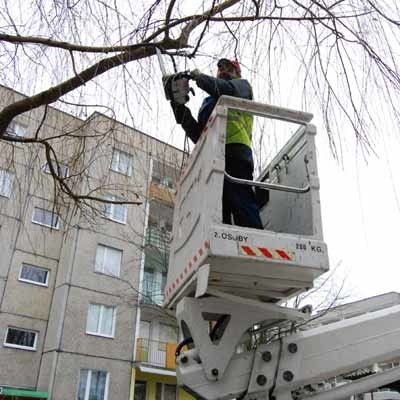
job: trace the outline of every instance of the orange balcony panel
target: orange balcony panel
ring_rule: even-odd
[[[174,369],[176,368],[175,357],[175,352],[177,347],[177,343],[167,343],[166,346],[166,368],[170,369]]]
[[[157,184],[151,183],[150,188],[150,198],[159,200],[170,204],[174,203],[175,197],[174,193],[172,192],[167,188],[161,185]]]

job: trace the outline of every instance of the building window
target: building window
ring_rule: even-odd
[[[146,400],[147,394],[147,382],[145,381],[141,381],[137,380],[136,382],[135,380],[134,395],[134,400]]]
[[[150,337],[150,330],[151,324],[149,321],[141,320],[140,319],[139,332],[139,336],[140,338],[149,339]]]
[[[108,372],[96,370],[80,369],[80,375],[78,391],[77,400],[106,400],[108,395],[109,376]]]
[[[127,219],[127,205],[125,204],[119,204],[105,203],[104,206],[104,213],[105,217],[117,222],[125,224]],[[114,196],[110,195],[106,197],[108,200],[115,201],[123,201],[124,199]]]
[[[160,180],[160,185],[161,185],[167,188],[171,191],[175,190],[174,189],[174,186],[173,179],[168,177],[162,177]]]
[[[174,326],[169,325],[161,323],[160,324],[159,340],[162,342],[171,343],[176,343],[178,340],[178,332],[176,327]]]
[[[156,400],[176,400],[176,395],[177,393],[176,389],[176,385],[166,384],[158,382],[157,381],[156,390]]]
[[[14,174],[8,171],[1,169],[0,170],[0,196],[3,196],[9,198],[11,194],[12,190],[12,186],[13,182]]]
[[[132,170],[132,155],[126,152],[114,148],[112,157],[111,168],[114,171],[124,174],[128,176],[131,176]]]
[[[67,165],[61,163],[57,163],[54,161],[52,161],[52,165],[55,172],[60,178],[67,178],[69,175],[69,169]],[[44,172],[49,174],[51,173],[49,165],[49,163],[46,163],[43,168]]]
[[[174,183],[172,178],[167,177],[163,177],[153,176],[152,178],[152,182],[161,186],[168,189],[169,191],[173,192],[174,190]]]
[[[12,136],[23,137],[27,136],[28,132],[27,126],[19,122],[12,121],[7,129],[7,133]]]
[[[97,247],[95,265],[95,271],[98,272],[103,273],[107,275],[118,277],[120,276],[120,271],[122,256],[122,251],[114,248],[99,244]]]
[[[102,305],[96,304],[89,304],[87,323],[86,333],[89,334],[114,338],[115,322],[115,307],[111,306]]]
[[[168,190],[173,191],[174,189],[174,183],[179,175],[181,173],[177,169],[166,163],[161,161],[153,160],[152,182],[161,186],[168,189]]]
[[[47,269],[42,268],[28,264],[23,263],[21,267],[20,273],[18,278],[20,281],[32,283],[38,285],[44,286],[48,286],[48,282],[49,272]]]
[[[4,347],[10,347],[23,349],[28,350],[36,350],[37,336],[37,332],[20,328],[8,327],[4,343]]]
[[[57,229],[59,229],[59,216],[56,214],[50,211],[36,207],[35,206],[33,214],[32,221],[34,223],[35,223]]]

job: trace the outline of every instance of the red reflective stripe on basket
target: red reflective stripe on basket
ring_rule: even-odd
[[[188,263],[188,264],[184,269],[184,275],[182,272],[172,283],[172,290],[170,285],[169,289],[165,292],[168,293],[169,291],[169,294],[176,289],[183,283],[185,275],[188,274],[189,270],[192,269],[199,259],[197,255],[202,256],[204,253],[204,249],[208,249],[209,247],[209,242],[205,241],[203,247],[200,247],[197,252],[193,257]]]
[[[248,255],[252,256],[256,256],[256,253],[248,246],[242,246],[242,248],[246,253]]]
[[[291,260],[291,258],[285,251],[281,250],[275,250],[279,255],[282,259]]]
[[[265,257],[269,258],[273,258],[273,256],[270,251],[266,248],[260,247],[258,247],[258,249]]]

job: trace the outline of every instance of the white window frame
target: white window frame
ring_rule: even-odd
[[[32,223],[58,230],[60,226],[60,216],[57,214],[53,212],[43,208],[39,207],[34,207],[33,213],[32,216]],[[42,222],[34,220],[35,210],[37,209],[50,213],[55,216],[57,217],[57,222],[55,226],[53,225],[46,224]]]
[[[87,313],[86,334],[90,335],[97,336],[114,339],[115,335],[116,315],[117,308],[116,306],[112,306],[96,303],[89,303],[88,311]],[[103,312],[104,308],[112,308],[113,310],[112,330],[111,335],[109,335],[99,332],[95,332],[89,331],[87,327],[88,327],[90,308],[91,305],[99,306],[101,307],[99,317],[98,323],[98,327],[101,327],[103,315]]]
[[[20,349],[31,351],[36,351],[37,349],[38,332],[34,330],[16,327],[14,326],[8,326],[6,332],[3,344],[4,348],[5,347]],[[25,346],[6,342],[9,330],[9,329],[13,329],[28,332],[34,333],[35,335],[34,343],[33,347]]]
[[[127,176],[131,176],[132,174],[132,170],[133,158],[132,154],[114,147],[113,150],[110,169],[114,171]],[[127,169],[126,171],[120,168],[120,162],[121,154],[127,155],[128,160],[129,160],[128,164]]]
[[[167,177],[163,176],[165,177],[160,178],[160,183],[158,184],[171,192],[173,192],[175,191],[174,187],[174,183],[172,179],[172,178]]]
[[[21,266],[19,273],[18,279],[19,281],[28,283],[40,286],[47,287],[48,287],[49,278],[50,272],[50,270],[32,264],[26,263],[22,263]],[[39,282],[24,278],[21,277],[23,268],[25,266],[27,266],[46,271],[47,273],[46,278],[46,282],[44,283]]]
[[[128,211],[127,204],[121,204],[105,203],[104,206],[104,211],[103,213],[105,218],[121,224],[126,224],[127,220],[127,215]],[[113,216],[113,214],[115,207],[123,207],[124,209],[124,219],[122,220],[118,219]],[[113,201],[122,201],[125,199],[115,196],[111,195],[107,195],[105,198],[108,200]],[[108,206],[110,208],[110,212],[106,211]]]
[[[27,125],[17,121],[11,121],[7,130],[8,135],[16,137],[26,137],[28,134],[28,127]]]
[[[3,197],[10,198],[12,191],[14,177],[14,173],[4,169],[0,169],[0,197]],[[7,189],[7,193],[5,190],[3,193],[3,186],[6,179],[9,179],[10,184],[9,185],[6,189]],[[8,178],[5,177],[8,176]]]
[[[57,164],[55,161],[52,161],[53,167],[55,171],[56,175],[57,175],[61,178],[64,179],[69,177],[69,169],[68,165],[62,163],[58,163],[58,166]],[[48,161],[43,166],[43,171],[48,174],[51,174]],[[58,175],[58,167],[59,167],[61,174],[62,175]],[[62,172],[65,171],[65,173]],[[64,171],[63,169],[64,167]]]
[[[95,370],[84,368],[83,368],[79,370],[79,373],[78,386],[76,398],[78,397],[78,393],[80,384],[81,376],[81,370],[86,370],[88,371],[86,383],[85,388],[84,400],[89,400],[90,389],[91,383],[92,371],[95,371],[106,372],[106,379],[104,393],[104,399],[102,400],[107,400],[108,398],[109,384],[109,380],[110,374],[108,371],[100,370]]]
[[[103,274],[108,276],[120,278],[121,268],[122,264],[123,250],[115,248],[115,247],[105,245],[101,243],[98,243],[96,249],[95,261],[94,270],[97,273]],[[106,255],[108,250],[109,252],[109,249],[112,250],[119,252],[121,256],[120,259],[119,267],[118,272],[117,274],[113,274],[109,273],[104,270],[104,266],[106,263]],[[99,247],[103,247],[104,249],[102,264],[103,269],[97,269],[98,253]]]

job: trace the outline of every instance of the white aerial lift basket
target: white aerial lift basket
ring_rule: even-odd
[[[197,297],[207,294],[217,294],[232,295],[264,302],[278,302],[313,286],[313,280],[328,270],[328,258],[327,247],[323,240],[315,143],[316,128],[308,122],[312,119],[312,114],[290,110],[232,97],[221,96],[205,128],[188,161],[178,186],[173,219],[173,237],[171,243],[168,276],[164,294],[164,307],[173,308],[184,297]],[[222,224],[222,196],[224,179],[231,179],[225,172],[225,138],[228,109],[234,109],[254,115],[299,124],[297,131],[264,171],[254,184],[261,195],[260,213],[264,230]],[[269,188],[263,191],[260,187]]]

